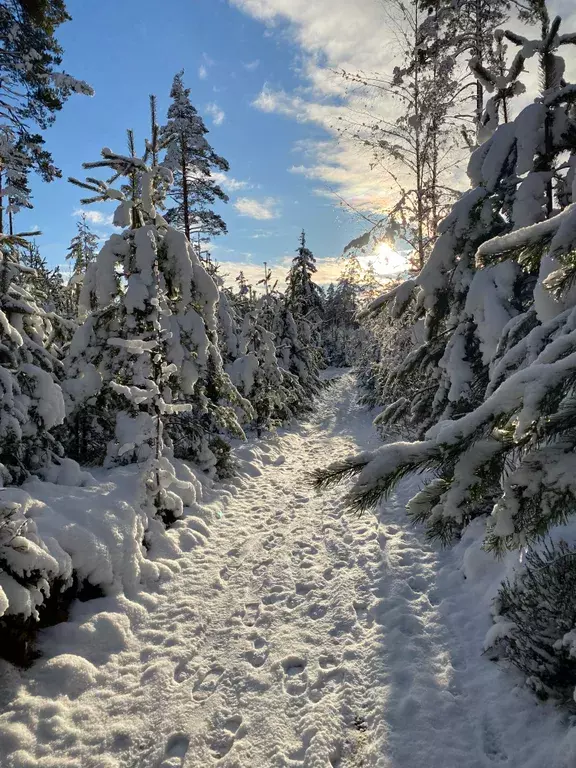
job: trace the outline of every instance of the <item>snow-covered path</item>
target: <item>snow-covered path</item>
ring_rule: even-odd
[[[317,497],[306,485],[305,472],[353,451],[378,445],[368,414],[356,406],[353,378],[346,374],[322,394],[314,417],[300,428],[238,449],[250,474],[208,494],[207,504],[219,514],[203,544],[175,561],[173,576],[152,594],[143,593],[135,600],[105,598],[76,606],[71,621],[47,631],[43,646],[45,660],[21,676],[14,672],[4,689],[6,713],[0,723],[0,764],[9,768],[273,768],[361,768],[463,768],[571,765],[566,739],[561,760],[551,755],[550,744],[561,728],[550,707],[539,706],[526,692],[513,688],[513,680],[479,654],[482,636],[489,624],[482,588],[465,590],[457,568],[458,550],[439,554],[406,524],[401,498],[389,501],[378,516],[351,517],[343,511],[340,488]],[[473,566],[479,573],[483,566],[477,555]]]

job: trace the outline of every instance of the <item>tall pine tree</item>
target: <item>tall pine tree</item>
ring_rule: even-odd
[[[182,70],[174,78],[170,94],[171,100],[166,124],[159,129],[160,143],[167,148],[163,165],[172,171],[174,178],[169,194],[174,205],[167,210],[165,217],[170,224],[183,231],[188,239],[192,241],[196,238],[198,242],[226,232],[226,226],[221,216],[211,209],[215,201],[228,202],[228,197],[213,177],[213,171],[224,172],[229,170],[228,162],[214,151],[206,138],[208,131],[201,117],[190,101],[190,90],[184,86]]]
[[[54,120],[56,114],[73,91],[91,95],[93,90],[85,83],[57,70],[62,61],[62,49],[55,36],[58,26],[69,19],[63,0],[47,0],[37,3],[20,0],[5,0],[0,6],[0,39],[2,51],[0,69],[0,232],[10,231],[10,216],[21,208],[30,206],[28,176],[34,170],[46,181],[50,181],[61,174],[53,164],[51,155],[44,147],[44,139],[35,129],[45,130]]]

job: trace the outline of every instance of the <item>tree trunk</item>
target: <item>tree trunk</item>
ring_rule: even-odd
[[[4,209],[3,202],[3,198],[1,194],[2,192],[2,183],[3,181],[2,176],[2,172],[0,169],[0,234],[4,232],[3,225],[3,213]]]
[[[474,54],[481,65],[483,62],[482,37],[482,0],[475,0],[475,47]],[[483,87],[479,80],[476,80],[476,115],[475,119],[477,130],[480,125],[483,111],[484,101],[484,96]]]
[[[185,149],[185,139],[182,134],[180,138],[181,150],[181,162],[182,184],[183,200],[182,204],[183,208],[183,221],[185,234],[188,240],[190,240],[190,235],[189,202],[189,197],[187,173],[187,169]]]

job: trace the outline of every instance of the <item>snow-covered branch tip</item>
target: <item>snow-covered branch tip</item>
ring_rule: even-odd
[[[309,481],[311,486],[319,491],[327,489],[359,474],[369,461],[369,457],[363,460],[362,457],[348,457],[348,458],[331,464],[325,468],[318,468],[309,473]]]
[[[396,317],[402,314],[402,313],[411,299],[417,286],[417,279],[408,279],[396,286],[392,289],[373,300],[369,305],[358,314],[358,320],[365,319],[393,303],[393,313]]]

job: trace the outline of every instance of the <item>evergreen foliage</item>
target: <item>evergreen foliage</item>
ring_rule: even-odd
[[[21,285],[23,276],[28,270],[18,262],[18,252],[5,243],[2,248],[2,261],[0,265],[0,381],[1,394],[0,423],[0,478],[3,484],[20,483],[31,474],[49,465],[62,454],[62,449],[51,430],[64,420],[64,400],[57,379],[62,365],[48,349],[52,332],[50,317],[34,301],[31,294]]]
[[[321,334],[324,359],[328,365],[338,367],[349,367],[355,364],[358,360],[363,341],[356,315],[359,309],[359,300],[362,289],[361,278],[361,268],[356,259],[351,258],[348,262],[336,285],[330,284],[327,289],[324,301],[323,322]]]
[[[284,298],[285,307],[277,319],[274,331],[282,346],[283,367],[301,377],[303,386],[312,394],[315,388],[314,380],[318,378],[318,366],[323,363],[320,339],[320,331],[324,318],[324,301],[320,287],[313,282],[313,275],[317,270],[315,257],[306,244],[305,232],[302,230],[299,246],[286,279],[287,285]]]
[[[75,305],[74,310],[76,316],[80,308],[80,301],[81,287],[89,267],[95,263],[98,251],[98,236],[92,232],[87,220],[86,214],[82,212],[80,219],[77,224],[77,233],[72,239],[66,255],[67,261],[71,262],[72,275],[70,281],[70,287],[74,297],[74,301]]]
[[[8,231],[5,213],[8,219],[22,207],[31,207],[28,179],[30,171],[36,171],[44,181],[50,181],[60,175],[44,145],[43,137],[34,129],[46,129],[54,120],[56,114],[73,91],[91,95],[93,90],[85,83],[57,70],[61,62],[62,50],[54,34],[58,26],[69,19],[63,0],[47,0],[41,3],[23,2],[19,0],[5,0],[0,7],[0,38],[2,49],[0,69],[2,85],[0,96],[1,119],[0,124],[0,193],[3,199],[0,208],[0,232]]]
[[[347,498],[355,509],[365,509],[377,503],[409,471],[434,469],[435,476],[407,506],[412,519],[425,523],[430,535],[447,542],[476,515],[492,512],[486,546],[499,552],[538,540],[553,525],[565,520],[575,499],[573,455],[574,437],[572,422],[574,374],[572,364],[571,334],[574,322],[574,293],[570,288],[576,237],[573,214],[575,137],[573,106],[575,89],[562,80],[563,62],[555,51],[576,41],[575,35],[558,35],[560,19],[549,22],[544,12],[542,38],[533,42],[511,33],[527,57],[538,53],[543,71],[543,95],[512,122],[501,125],[472,155],[468,170],[473,187],[461,197],[440,227],[440,236],[426,265],[414,281],[374,303],[377,309],[398,299],[399,292],[415,298],[415,317],[424,316],[425,341],[412,352],[394,375],[395,388],[415,370],[433,385],[407,402],[405,398],[389,402],[380,423],[384,425],[409,411],[413,422],[423,421],[422,440],[411,443],[394,443],[316,475],[319,485],[341,476],[359,475]]]
[[[323,303],[320,289],[313,281],[313,275],[317,270],[315,257],[306,244],[305,232],[302,231],[296,257],[293,259],[291,268],[286,279],[287,285],[285,296],[287,306],[295,315],[303,316],[310,322],[319,323],[323,310]]]
[[[201,117],[190,101],[190,90],[184,86],[183,71],[175,75],[170,94],[172,102],[168,110],[168,121],[159,129],[159,140],[167,148],[163,165],[171,171],[174,179],[169,195],[174,204],[165,214],[166,221],[183,232],[190,241],[197,235],[199,244],[202,237],[212,237],[226,232],[226,226],[221,216],[211,208],[216,201],[227,202],[228,198],[213,176],[213,172],[223,173],[229,170],[228,161],[216,154],[206,138],[208,131]]]
[[[576,550],[562,541],[555,543],[548,540],[540,548],[528,551],[524,568],[501,586],[495,605],[496,622],[490,633],[489,648],[499,658],[506,658],[526,675],[526,682],[542,698],[552,696],[573,707],[574,701],[573,694],[576,683],[576,660],[574,656],[576,617]]]

